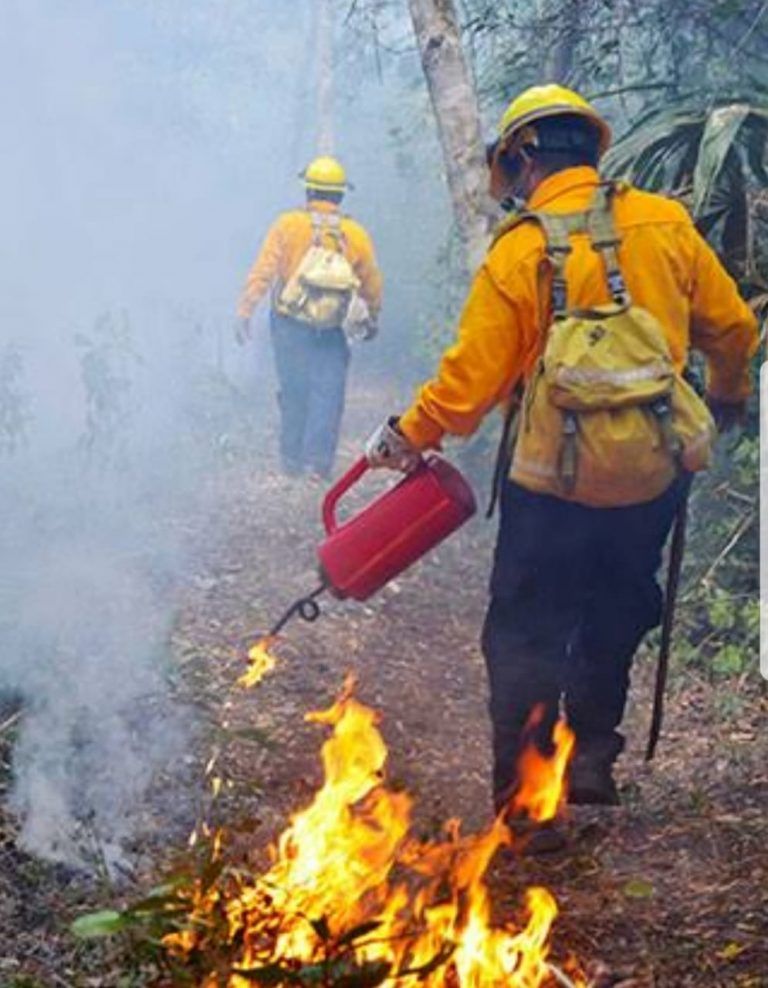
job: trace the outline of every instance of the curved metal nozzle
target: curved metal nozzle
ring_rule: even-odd
[[[271,629],[268,637],[276,637],[291,619],[296,616],[309,623],[315,622],[321,616],[321,609],[317,599],[327,588],[327,583],[323,583],[309,594],[294,601]]]

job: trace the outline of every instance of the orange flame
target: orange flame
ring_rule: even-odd
[[[325,781],[308,806],[294,814],[272,851],[272,866],[256,877],[233,869],[211,887],[197,890],[189,929],[165,938],[166,949],[181,957],[214,947],[212,914],[224,908],[227,943],[239,945],[234,971],[266,968],[295,973],[303,964],[344,963],[346,982],[422,988],[546,988],[555,983],[548,959],[550,931],[558,910],[552,894],[544,888],[529,888],[525,894],[525,921],[520,925],[491,923],[491,898],[484,878],[499,847],[510,842],[509,832],[500,818],[479,835],[461,835],[459,821],[449,821],[442,839],[425,843],[410,835],[412,801],[406,793],[389,790],[382,779],[388,752],[377,726],[378,715],[353,697],[353,682],[349,679],[341,696],[328,710],[309,714],[306,719],[332,729],[321,750]],[[517,797],[535,820],[559,805],[563,774],[572,741],[564,724],[554,735],[555,755],[546,772],[543,756],[522,760],[523,771],[535,767],[536,777],[525,778]],[[235,972],[222,982],[213,972],[203,985],[245,988],[254,981]],[[375,972],[370,981],[351,979],[349,965]],[[545,779],[546,797],[541,797],[536,779]],[[573,988],[585,988],[580,979]]]
[[[555,818],[564,805],[567,793],[566,772],[573,753],[575,742],[574,734],[562,719],[555,724],[552,739],[555,753],[549,757],[543,754],[535,744],[531,743],[524,749],[518,761],[519,786],[511,802],[512,813],[520,813],[537,822],[545,822]],[[529,718],[526,730],[530,735],[542,723],[545,708],[537,705]]]

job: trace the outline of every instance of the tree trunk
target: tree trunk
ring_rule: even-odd
[[[330,155],[334,153],[333,72],[333,20],[331,0],[316,0],[318,80],[317,93],[317,115],[318,127],[317,150],[320,155]]]
[[[492,209],[488,194],[488,177],[481,131],[477,97],[461,44],[457,18],[453,0],[409,0],[410,13],[437,123],[456,224],[463,242],[468,270],[474,270],[486,251]]]

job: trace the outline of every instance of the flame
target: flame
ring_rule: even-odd
[[[555,983],[548,958],[550,932],[558,910],[553,896],[546,888],[532,887],[526,891],[521,922],[493,925],[491,897],[484,877],[497,850],[513,840],[501,817],[478,835],[462,835],[459,820],[448,821],[442,839],[424,842],[411,836],[411,797],[386,787],[383,776],[388,752],[378,728],[378,714],[355,698],[353,680],[348,680],[341,696],[329,709],[308,714],[306,719],[331,729],[321,751],[325,781],[308,806],[294,814],[271,852],[271,865],[259,876],[232,868],[210,887],[197,886],[189,927],[164,939],[165,947],[177,957],[204,956],[215,935],[236,946],[236,960],[225,980],[212,971],[203,988],[246,988],[254,982],[243,973],[267,967],[273,985],[303,983],[296,973],[305,965],[325,965],[322,984],[379,984],[409,988],[547,988]],[[515,800],[534,819],[550,819],[560,804],[564,772],[573,739],[564,723],[554,732],[554,756],[528,755],[520,763],[525,776]],[[224,915],[226,934],[212,917]],[[580,978],[573,988],[585,988]]]
[[[249,667],[238,679],[237,684],[245,688],[251,688],[259,683],[276,665],[276,660],[269,650],[274,640],[269,637],[265,637],[250,648],[248,652]]]
[[[512,814],[521,814],[539,823],[554,819],[563,807],[567,793],[566,772],[575,746],[575,736],[562,718],[555,725],[552,737],[555,752],[549,758],[541,752],[535,743],[530,743],[523,751],[518,762],[520,784],[511,801]],[[543,720],[544,708],[540,704],[533,710],[526,726],[526,734],[530,737]]]

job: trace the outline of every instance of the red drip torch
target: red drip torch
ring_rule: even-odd
[[[440,456],[430,455],[414,470],[356,514],[341,523],[337,520],[336,509],[341,499],[363,476],[369,468],[367,460],[361,459],[333,486],[324,499],[322,511],[326,536],[317,549],[322,582],[312,593],[295,601],[269,632],[271,638],[276,636],[294,615],[313,623],[321,614],[317,598],[327,590],[340,599],[366,600],[454,532],[475,513],[476,503],[472,490],[460,472]]]

